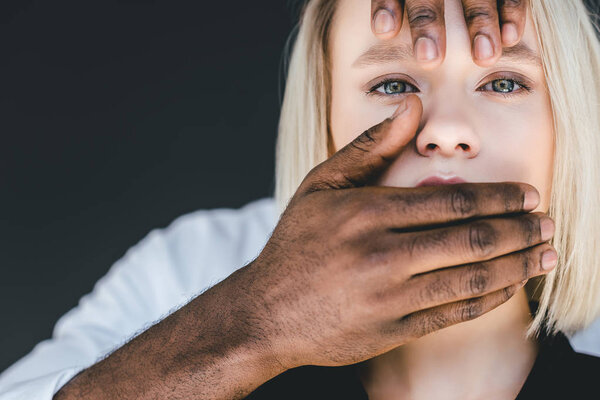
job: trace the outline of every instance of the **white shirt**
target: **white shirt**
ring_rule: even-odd
[[[221,208],[197,211],[179,217],[166,228],[153,230],[111,267],[107,274],[98,281],[91,292],[80,299],[79,304],[61,317],[55,325],[52,337],[37,344],[32,351],[0,374],[0,400],[51,400],[55,393],[80,371],[94,364],[141,332],[163,319],[195,297],[256,258],[262,250],[277,223],[276,206],[273,198],[262,198],[237,209]],[[587,329],[570,338],[571,344],[576,351],[600,356],[600,318]]]

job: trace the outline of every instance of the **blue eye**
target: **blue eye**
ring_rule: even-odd
[[[512,92],[514,89],[515,85],[519,86],[517,83],[511,80],[507,79],[498,79],[491,82],[492,83],[492,87],[494,91],[503,93]]]
[[[398,80],[387,80],[378,84],[370,89],[369,93],[376,91],[385,95],[396,95],[400,94],[417,92],[418,90],[412,85],[404,81]]]
[[[512,79],[502,78],[500,79],[496,79],[483,86],[484,90],[492,90],[498,93],[507,94],[512,93],[520,88],[524,88],[524,86],[518,82]]]

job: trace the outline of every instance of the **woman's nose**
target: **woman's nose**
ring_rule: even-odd
[[[426,120],[421,131],[417,134],[416,143],[417,150],[422,156],[435,157],[435,156],[449,158],[453,157],[466,158],[473,158],[479,153],[480,147],[480,139],[469,122],[459,117],[458,112],[453,115],[441,116],[432,116]]]

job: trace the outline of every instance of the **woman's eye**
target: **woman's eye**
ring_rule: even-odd
[[[380,84],[372,89],[371,92],[376,91],[388,95],[392,95],[408,93],[417,92],[416,88],[412,85],[408,83],[403,81],[394,80],[392,81],[387,81]]]
[[[504,79],[496,79],[491,81],[482,87],[483,90],[491,90],[498,93],[505,94],[509,94],[514,92],[521,88],[524,88],[524,85],[519,84],[516,80],[510,79],[502,78]]]

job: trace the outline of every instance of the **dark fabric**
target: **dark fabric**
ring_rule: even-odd
[[[600,358],[575,352],[569,343],[568,338],[561,333],[551,337],[544,333],[538,339],[539,353],[527,379],[516,400],[543,399],[600,399]],[[289,370],[265,383],[245,398],[249,400],[284,399],[304,399],[317,400],[322,399],[369,400],[358,375],[357,364],[339,367],[303,366]],[[530,302],[530,307],[534,312],[538,305]]]

